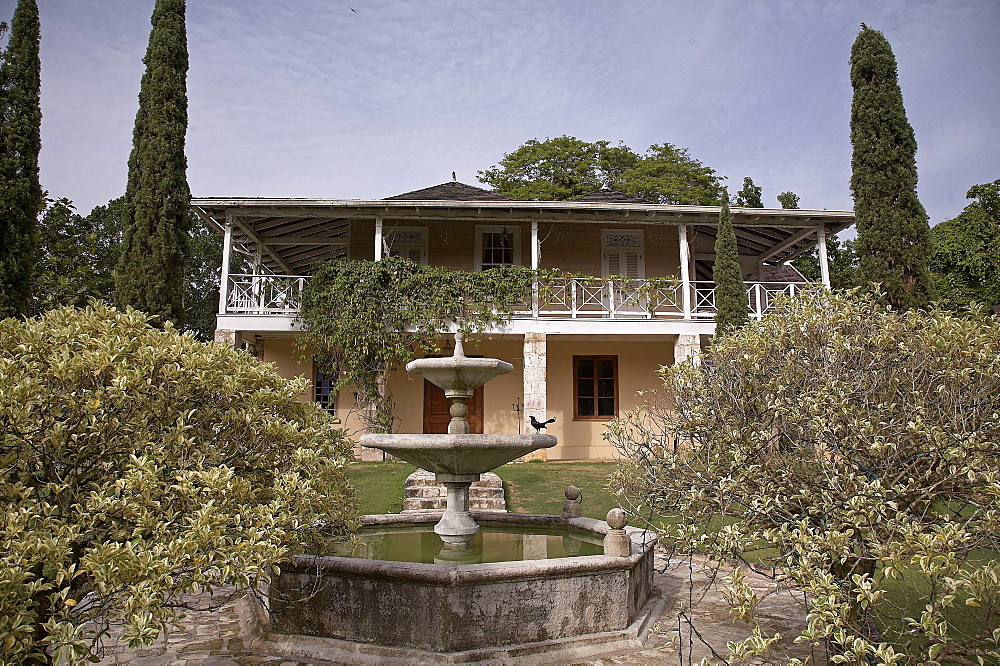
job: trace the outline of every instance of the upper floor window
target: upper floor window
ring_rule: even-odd
[[[475,268],[480,271],[507,265],[520,265],[520,229],[515,226],[476,226]]]
[[[428,237],[426,228],[397,227],[390,230],[385,237],[386,256],[407,258],[421,265],[428,265]]]
[[[612,275],[618,275],[629,278],[638,279],[645,278],[644,241],[642,230],[612,229],[605,229],[601,231],[602,247],[602,270],[605,277]]]

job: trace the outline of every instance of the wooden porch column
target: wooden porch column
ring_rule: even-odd
[[[682,224],[678,226],[679,234],[680,260],[680,266],[682,286],[682,306],[684,319],[690,319],[692,315],[692,300],[690,270],[690,263],[691,255],[688,240],[688,225]]]
[[[374,260],[379,262],[382,258],[383,246],[383,221],[381,216],[375,216],[375,237]]]
[[[227,309],[228,299],[228,281],[230,269],[230,259],[232,248],[233,221],[231,212],[227,211],[224,229],[224,239],[222,257],[222,263],[220,281],[220,290],[218,314],[225,314]]]
[[[822,284],[829,289],[831,285],[826,244],[826,237],[825,224],[820,224],[817,228],[818,256],[820,267]]]
[[[531,222],[531,270],[538,271],[540,260],[540,248],[538,236],[538,223],[536,219]],[[537,318],[539,313],[539,289],[537,277],[533,280],[532,289],[532,302],[531,304],[533,317]]]

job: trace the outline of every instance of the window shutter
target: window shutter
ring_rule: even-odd
[[[607,254],[607,275],[621,275],[622,273],[621,256],[619,252],[613,251],[609,251]]]
[[[639,265],[640,263],[640,256],[638,252],[634,251],[624,251],[624,262],[625,266],[623,275],[628,278],[637,279],[641,277]]]

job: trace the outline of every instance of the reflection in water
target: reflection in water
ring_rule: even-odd
[[[448,564],[471,564],[510,561],[545,559],[603,554],[603,547],[599,539],[589,539],[581,533],[564,530],[528,530],[483,528],[468,545],[446,544],[433,532],[432,525],[420,529],[400,528],[395,530],[374,526],[360,530],[356,543],[337,544],[335,555],[348,557],[405,562]]]

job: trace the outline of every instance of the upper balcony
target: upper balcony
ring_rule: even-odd
[[[191,206],[203,219],[215,224],[225,234],[218,328],[248,331],[294,331],[301,291],[317,263],[328,260],[377,261],[388,255],[404,256],[420,263],[474,271],[511,263],[538,269],[557,268],[567,273],[605,277],[570,278],[545,286],[543,298],[527,299],[509,323],[508,332],[535,330],[562,333],[711,333],[714,328],[714,286],[711,281],[719,207],[602,202],[538,202],[488,199],[486,191],[455,183],[461,195],[483,193],[484,200],[437,200],[391,199],[374,201],[277,199],[194,199]],[[795,294],[802,282],[773,281],[772,270],[818,244],[821,265],[825,266],[825,235],[845,228],[855,221],[853,212],[732,208],[732,216],[751,316],[761,317],[777,294]]]
[[[514,310],[514,319],[542,320],[546,319],[679,320],[713,321],[716,311],[714,282],[693,280],[688,287],[690,311],[685,312],[684,284],[676,282],[665,286],[650,280],[621,278],[573,277],[548,283],[543,287],[536,286],[533,292],[545,295],[529,299]],[[264,316],[277,315],[294,316],[298,314],[303,290],[310,277],[301,276],[258,274],[231,274],[228,278],[223,315]],[[793,296],[808,284],[804,282],[745,282],[748,310],[751,317],[759,319],[769,310],[775,298],[782,296]]]

